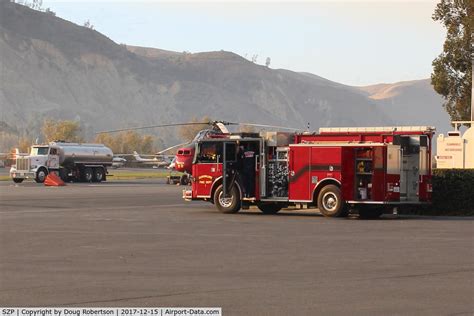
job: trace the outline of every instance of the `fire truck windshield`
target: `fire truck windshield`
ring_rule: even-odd
[[[222,143],[212,142],[203,142],[202,144],[201,142],[199,149],[198,162],[205,163],[216,163],[218,158],[218,157],[222,157]],[[220,161],[223,158],[219,158]]]
[[[199,153],[197,157],[197,161],[203,163],[211,163],[222,162],[224,157],[223,156],[223,142],[218,142],[207,141],[200,143],[199,149]],[[236,161],[236,143],[226,143],[226,162],[232,162]]]
[[[49,147],[33,147],[31,150],[31,155],[35,156],[38,155],[48,155],[48,151]]]

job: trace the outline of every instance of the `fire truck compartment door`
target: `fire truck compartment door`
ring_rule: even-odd
[[[387,145],[387,174],[400,175],[401,171],[401,147],[398,145],[389,145],[391,144]]]
[[[405,146],[402,144],[401,168],[400,181],[400,200],[405,201],[419,201],[418,192],[419,186],[420,164],[420,136],[407,136],[401,138],[405,140],[406,145]]]
[[[310,168],[311,158],[311,147],[307,146],[290,146],[289,167],[289,201],[307,201],[312,200],[311,195],[311,172]]]
[[[345,200],[354,200],[355,182],[354,183],[355,177],[355,168],[354,164],[355,158],[355,153],[354,148],[350,147],[343,147],[341,153],[341,188],[344,201]]]

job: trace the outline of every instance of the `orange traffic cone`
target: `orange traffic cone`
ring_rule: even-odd
[[[44,185],[47,186],[64,186],[66,185],[64,181],[58,176],[57,177],[56,173],[53,172],[48,174],[44,182]]]

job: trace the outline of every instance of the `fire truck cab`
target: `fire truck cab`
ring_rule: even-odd
[[[187,200],[205,200],[214,203],[221,212],[234,213],[251,205],[257,206],[264,214],[276,214],[280,209],[292,206],[308,208],[317,208],[324,216],[333,217],[347,216],[350,211],[357,211],[361,217],[378,217],[386,210],[404,204],[418,204],[429,203],[431,199],[431,140],[434,133],[434,127],[414,127],[344,128],[321,128],[318,133],[297,133],[275,132],[229,134],[225,137],[203,139],[196,143],[195,155],[192,168],[192,190],[183,190],[183,197]]]

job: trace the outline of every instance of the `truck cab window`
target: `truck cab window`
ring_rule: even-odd
[[[222,143],[213,142],[209,142],[207,143],[201,143],[199,151],[199,154],[197,158],[198,162],[205,163],[217,163],[218,161],[218,156],[220,162],[222,159]]]
[[[49,147],[33,147],[31,150],[31,155],[48,155]]]
[[[57,155],[58,153],[57,154],[57,149],[55,148],[51,148],[50,151],[50,155]]]

